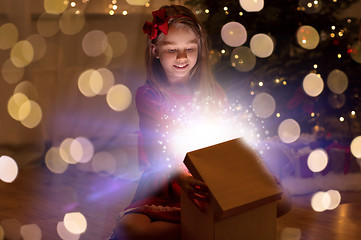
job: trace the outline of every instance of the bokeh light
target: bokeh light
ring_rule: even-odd
[[[252,107],[254,112],[258,117],[263,118],[267,118],[271,116],[274,112],[276,108],[276,103],[274,99],[270,94],[264,93],[258,93],[254,98],[252,102]]]
[[[361,136],[357,136],[359,137],[354,138],[352,141],[350,146],[351,152],[356,158],[361,158]]]
[[[51,172],[59,174],[63,173],[67,170],[68,166],[68,163],[63,160],[60,154],[60,148],[58,147],[51,147],[47,152],[45,156],[45,163],[47,167]]]
[[[290,227],[286,227],[281,230],[280,236],[280,240],[300,240],[302,236],[302,232],[301,229],[297,228]]]
[[[325,169],[328,163],[328,156],[327,152],[323,149],[314,149],[309,155],[307,160],[307,164],[310,170],[314,172],[319,172]]]
[[[324,83],[322,78],[316,74],[314,73],[310,73],[306,75],[306,76],[303,80],[303,85],[302,85],[305,92],[307,94],[312,97],[316,97],[317,96],[323,91],[324,87]]]
[[[87,228],[87,223],[86,219],[83,214],[82,214],[79,212],[73,212],[65,214],[63,222],[66,229],[70,232],[74,234],[81,234],[85,232]]]
[[[106,176],[111,175],[115,172],[116,168],[116,161],[114,157],[111,153],[102,151],[95,154],[92,161],[92,167],[94,171],[100,175],[102,175]]]
[[[109,46],[107,36],[103,31],[99,30],[92,30],[85,34],[85,35],[82,40],[82,48],[85,54],[89,56],[94,57],[99,56],[105,52]]]
[[[25,225],[21,226],[20,233],[24,240],[41,240],[42,238],[42,232],[40,228],[37,224],[27,224],[29,225]]]
[[[336,94],[331,93],[328,97],[328,102],[331,107],[335,109],[338,109],[344,106],[346,102],[346,98],[345,94]]]
[[[62,32],[67,35],[73,35],[81,31],[83,28],[85,24],[85,17],[83,11],[78,9],[72,8],[66,10],[61,16],[59,21],[59,25]]]
[[[80,75],[78,79],[78,87],[80,91],[83,95],[87,97],[91,97],[96,96],[97,93],[92,89],[96,88],[94,89],[98,88],[99,92],[102,87],[102,86],[101,75],[94,69],[90,69],[83,71]],[[101,85],[99,88],[100,83]]]
[[[84,163],[89,162],[92,158],[94,154],[94,148],[92,143],[87,138],[83,137],[76,137],[78,138],[74,139],[70,145],[70,153],[73,158],[78,162],[80,163]]]
[[[239,0],[241,6],[245,11],[250,12],[258,12],[262,10],[264,6],[264,0]]]
[[[24,108],[26,107],[30,107],[30,105],[24,105],[23,109],[22,107],[22,111],[20,114],[20,108],[27,102],[29,102],[29,98],[24,94],[19,92],[20,93],[15,93],[15,94],[11,96],[8,102],[8,111],[11,117],[16,120],[19,121],[20,121],[27,117],[27,116],[30,112],[30,108]]]
[[[356,42],[352,45],[351,50],[351,54],[350,52],[351,57],[355,62],[360,63],[361,63],[361,41],[357,41],[359,42]]]
[[[322,212],[328,209],[327,208],[329,205],[330,207],[331,200],[329,195],[324,192],[320,191],[314,194],[311,199],[311,205],[314,211],[318,212]]]
[[[28,128],[33,128],[35,127],[41,122],[42,118],[42,111],[40,105],[36,102],[32,100],[30,100],[25,102],[20,106],[19,111],[19,118],[23,120],[20,120],[23,125]]]
[[[22,81],[16,86],[14,90],[14,94],[18,93],[22,93],[28,97],[29,99],[36,100],[38,99],[38,93],[36,88],[33,83],[32,83],[29,81]]]
[[[36,23],[37,23],[37,30],[40,35],[44,37],[51,37],[55,35],[59,32],[60,29],[59,24],[59,20],[60,16],[58,15],[52,14],[42,13],[38,19]]]
[[[149,0],[126,0],[126,1],[129,5],[144,6],[148,3],[149,3]]]
[[[9,219],[2,220],[1,223],[3,230],[4,230],[5,240],[10,239],[21,239],[20,228],[21,228],[21,224],[18,220],[13,218],[9,218]]]
[[[18,40],[18,35],[19,35],[17,27],[12,23],[6,23],[0,26],[0,50],[11,49],[9,48],[13,47]]]
[[[246,42],[247,38],[247,32],[245,28],[241,23],[235,22],[229,22],[223,26],[221,30],[221,37],[224,42],[228,45],[232,47],[236,47],[240,46]]]
[[[34,54],[33,61],[36,61],[40,59],[45,55],[47,47],[47,44],[45,40],[41,35],[37,34],[33,34],[29,36],[28,36],[26,40],[31,44],[34,50]]]
[[[299,0],[299,8],[300,6],[302,10],[309,14],[313,14],[319,12],[321,9],[321,5],[322,1],[316,0]]]
[[[250,41],[250,48],[253,53],[258,57],[263,58],[269,57],[272,53],[274,49],[274,44],[272,38],[265,34],[257,34],[253,36]]]
[[[16,178],[18,174],[18,167],[16,161],[12,158],[8,156],[4,155],[0,157],[0,180],[9,183],[13,182]]]
[[[8,59],[3,63],[2,67],[1,72],[4,80],[9,83],[12,84],[19,82],[23,77],[24,75],[24,68],[22,67],[19,68],[15,66],[11,60],[9,59]]]
[[[44,0],[44,8],[46,12],[46,13],[53,14],[60,14],[64,12],[67,8],[69,3],[69,1],[59,0]]]
[[[328,76],[327,79],[327,83],[328,87],[333,93],[340,94],[344,92],[347,89],[348,85],[348,78],[346,74],[343,71],[336,69],[332,71],[331,71]]]
[[[113,57],[118,57],[122,55],[125,51],[127,49],[128,43],[126,36],[123,33],[119,32],[111,32],[107,34],[107,35],[109,46],[111,47],[113,55]]]
[[[64,224],[64,222],[58,222],[57,227],[57,232],[61,239],[66,240],[78,240],[80,238],[80,234],[74,234],[67,230],[67,229]]]
[[[302,47],[309,50],[314,49],[316,48],[319,43],[320,39],[320,37],[316,29],[311,26],[305,25],[299,28],[296,35],[298,44]]]
[[[106,99],[108,104],[113,110],[118,111],[122,111],[126,109],[130,106],[132,99],[132,95],[130,90],[126,86],[121,84],[117,84],[110,88],[110,89],[107,94]]]
[[[248,47],[242,46],[236,48],[232,50],[231,57],[231,65],[237,70],[243,72],[247,72],[251,70],[255,67],[256,63],[256,57]]]
[[[114,84],[115,81],[114,76],[114,75],[109,69],[105,68],[101,68],[96,71],[101,75],[102,87],[97,93],[99,95],[103,95],[107,94],[107,93]]]
[[[283,121],[282,121],[278,128],[278,135],[281,140],[282,141],[286,143],[291,143],[295,141],[299,138],[301,130],[299,124],[293,119],[287,119]]]
[[[329,190],[325,193],[328,194],[330,198],[330,203],[328,207],[327,205],[327,210],[332,210],[338,207],[341,202],[341,196],[339,192],[340,191],[334,190]]]
[[[3,240],[5,238],[5,234],[4,230],[0,224],[0,240]]]
[[[64,161],[70,164],[76,164],[77,162],[73,157],[70,151],[70,148],[72,143],[74,139],[72,138],[67,138],[63,140],[60,145],[60,150],[59,148],[60,155]]]
[[[12,62],[15,66],[19,68],[24,67],[31,63],[33,61],[34,55],[34,51],[33,47],[30,42],[26,40],[24,40],[17,42],[12,48],[10,54],[10,58]]]

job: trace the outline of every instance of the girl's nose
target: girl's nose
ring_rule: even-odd
[[[187,54],[186,51],[182,50],[184,51],[179,51],[177,55],[177,60],[187,59],[185,58],[187,58]]]

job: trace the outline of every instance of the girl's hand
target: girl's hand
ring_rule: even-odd
[[[181,172],[177,174],[176,179],[177,182],[190,199],[195,205],[197,207],[203,212],[206,212],[207,206],[208,208],[209,198],[209,190],[205,183],[199,180],[194,178],[191,174],[185,172]]]

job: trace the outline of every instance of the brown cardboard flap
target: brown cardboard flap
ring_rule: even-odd
[[[228,217],[253,208],[279,199],[282,193],[278,185],[273,177],[258,156],[255,151],[245,144],[241,139],[239,138],[187,153],[184,162],[192,175],[196,178],[204,181],[209,188],[210,192],[216,203],[214,211],[217,218],[220,219]]]

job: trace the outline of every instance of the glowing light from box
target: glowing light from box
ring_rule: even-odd
[[[67,230],[67,229],[64,224],[64,222],[58,222],[57,227],[57,232],[61,239],[66,240],[78,240],[80,238],[80,234],[74,234]]]
[[[37,224],[29,224],[21,226],[20,233],[24,240],[41,240],[42,238],[42,232],[40,228]]]
[[[236,48],[232,50],[231,57],[231,65],[237,70],[243,72],[247,72],[251,70],[255,67],[256,63],[256,57],[248,47],[242,46]]]
[[[306,75],[306,76],[303,80],[303,88],[307,95],[314,97],[318,96],[323,91],[324,87],[324,83],[322,78],[318,75],[314,73],[310,73]]]
[[[297,228],[287,227],[281,230],[280,236],[280,240],[300,240],[302,235],[302,233],[301,229]]]
[[[15,44],[18,40],[18,35],[19,35],[17,27],[12,23],[6,23],[0,26],[0,37],[1,35],[0,42],[0,50],[4,50],[9,49],[15,45]]]
[[[298,44],[302,47],[309,50],[314,49],[316,48],[319,43],[320,39],[319,35],[316,29],[311,26],[305,25],[299,28],[296,35]]]
[[[340,195],[339,191],[335,190],[329,190],[325,193],[328,194],[330,196],[330,200],[331,200],[329,205],[327,206],[327,210],[332,210],[338,207],[341,202],[341,193]]]
[[[250,12],[258,12],[262,10],[264,6],[264,0],[239,0],[241,6],[245,11]]]
[[[111,175],[115,172],[116,168],[116,161],[114,157],[111,153],[102,151],[104,152],[97,152],[94,156],[92,161],[92,165],[94,172],[98,173],[100,175],[105,175],[103,176]]]
[[[65,214],[63,222],[66,229],[73,234],[81,234],[85,232],[87,228],[87,223],[86,219],[83,214],[82,214],[79,212],[73,212]]]
[[[123,33],[119,32],[111,32],[107,34],[109,45],[112,49],[113,55],[113,57],[118,57],[122,55],[125,51],[127,49],[128,43],[126,36]]]
[[[131,103],[132,99],[132,95],[130,91],[126,86],[121,84],[117,84],[110,88],[107,94],[106,99],[109,106],[115,111],[123,111],[129,107]]]
[[[24,67],[28,65],[33,61],[34,55],[34,51],[33,47],[30,42],[26,40],[24,40],[17,42],[12,48],[10,54],[10,58],[12,62],[15,66],[19,68]]]
[[[99,30],[92,30],[85,34],[82,40],[82,48],[85,54],[89,56],[94,57],[99,56],[105,52],[109,46],[107,36],[103,31]]]
[[[13,182],[16,178],[18,174],[18,167],[16,161],[12,158],[8,156],[4,155],[0,157],[0,180],[9,183]]]
[[[4,80],[11,84],[13,84],[18,82],[23,78],[24,74],[24,68],[22,67],[19,68],[14,65],[10,59],[8,59],[3,63],[2,67],[1,72]]]
[[[328,87],[333,93],[337,94],[341,94],[347,89],[348,85],[348,78],[346,74],[343,71],[336,69],[332,71],[331,71],[328,76],[327,79],[327,83]]]
[[[126,0],[129,5],[144,6],[148,3],[149,3],[149,0]]]
[[[312,151],[308,157],[307,162],[307,164],[310,170],[314,172],[319,172],[323,170],[324,170],[328,163],[328,156],[327,152],[323,149],[316,149]]]
[[[196,104],[190,103],[187,108],[183,108],[175,106],[171,109],[172,116],[164,115],[157,131],[161,133],[158,140],[159,148],[163,150],[164,155],[160,158],[167,160],[163,163],[160,163],[160,167],[167,168],[175,167],[181,165],[185,155],[188,152],[233,139],[243,137],[252,147],[256,148],[259,143],[259,139],[258,128],[252,120],[253,114],[248,110],[244,111],[242,106],[237,103],[229,107],[223,107],[220,102],[220,108],[216,110],[212,110],[206,107],[201,107]],[[219,103],[213,102],[217,105]]]
[[[67,169],[69,164],[63,160],[63,159],[60,154],[60,148],[58,147],[51,147],[47,152],[45,156],[45,163],[47,167],[51,172],[59,174],[64,173]]]
[[[59,23],[60,16],[58,15],[52,14],[42,13],[38,19],[36,23],[38,33],[42,36],[45,37],[51,37],[57,34],[59,31],[60,30]]]
[[[45,55],[47,47],[47,44],[45,40],[42,35],[37,34],[33,34],[29,36],[28,36],[26,40],[31,44],[34,50],[34,54],[33,61],[36,61],[40,59]]]
[[[85,24],[85,17],[83,11],[78,9],[72,8],[66,10],[61,16],[59,21],[59,25],[62,32],[67,35],[73,35],[81,31],[83,28]]]
[[[257,116],[261,118],[267,118],[271,116],[274,112],[276,108],[276,103],[274,99],[270,94],[266,93],[258,93],[254,98],[252,102],[252,105],[253,111],[256,115]]]
[[[83,137],[78,137],[71,142],[69,151],[71,156],[79,163],[84,163],[89,162],[92,158],[94,154],[94,148],[92,143],[87,138]]]
[[[359,137],[354,138],[352,141],[350,146],[351,152],[356,158],[361,158],[361,136],[357,136]]]
[[[229,22],[222,27],[221,32],[221,37],[224,42],[228,45],[232,47],[236,47],[240,46],[245,43],[245,42],[247,38],[247,32],[245,28],[241,23],[235,22]]]
[[[282,141],[286,143],[291,143],[295,141],[299,138],[301,131],[299,124],[293,119],[287,119],[282,121],[278,128],[278,135],[281,140]]]
[[[265,34],[257,34],[253,36],[250,41],[250,48],[253,53],[258,57],[263,58],[269,57],[272,53],[274,49],[274,44],[272,38]]]
[[[361,41],[357,41],[359,42],[356,42],[352,45],[351,50],[351,54],[350,52],[351,57],[355,62],[360,63],[361,63]]]
[[[69,1],[59,0],[44,0],[44,8],[46,12],[46,13],[53,14],[60,14],[64,12],[67,8],[69,3]]]

